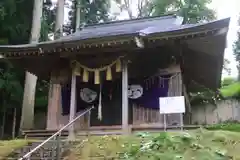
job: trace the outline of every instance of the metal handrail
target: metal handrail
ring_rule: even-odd
[[[92,110],[94,108],[93,106],[87,109],[79,115],[76,117],[70,122],[66,125],[64,126],[51,136],[36,147],[26,154],[19,159],[17,160],[23,160],[30,157],[32,154],[33,153],[39,149],[45,144],[51,140],[52,139],[61,134],[62,131],[71,125],[77,120],[84,115]]]

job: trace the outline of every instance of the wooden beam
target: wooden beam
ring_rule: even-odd
[[[127,60],[124,59],[123,61],[122,68],[122,128],[123,134],[129,134],[129,126],[128,121],[129,117],[128,112],[129,111],[128,104],[128,67]]]
[[[61,85],[58,83],[54,83],[50,82],[49,95],[48,107],[47,120],[47,130],[58,130],[60,126],[59,120],[61,113]],[[53,77],[53,75],[52,74],[52,79],[54,79],[57,77]],[[58,76],[57,78],[58,79]]]

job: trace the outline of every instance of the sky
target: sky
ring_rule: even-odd
[[[228,18],[226,17],[231,17],[230,25],[228,34],[227,39],[227,47],[225,50],[225,58],[229,60],[230,62],[229,66],[227,67],[231,68],[231,75],[229,76],[236,77],[237,77],[237,72],[236,63],[234,59],[233,52],[233,44],[237,37],[237,30],[239,29],[237,21],[238,21],[238,17],[240,14],[240,0],[212,0],[212,2],[209,6],[209,8],[211,8],[215,10],[217,15],[217,19]],[[120,19],[124,19],[128,18],[128,16],[126,12],[122,12],[120,16]],[[69,20],[68,19],[68,9],[65,9],[65,21]],[[223,73],[223,77],[227,77],[228,75],[225,73]],[[116,10],[115,6],[114,8],[113,6],[111,10]],[[51,1],[55,2],[58,0],[53,0]],[[138,1],[136,0],[132,0],[134,4],[134,1]],[[131,8],[135,8],[134,6]]]

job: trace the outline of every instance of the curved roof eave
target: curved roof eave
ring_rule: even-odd
[[[224,19],[218,20],[206,23],[196,24],[187,24],[179,26],[173,26],[165,28],[151,27],[149,27],[139,32],[139,35],[144,38],[153,38],[160,39],[165,37],[168,38],[175,37],[179,37],[183,36],[190,35],[205,33],[210,32],[216,30],[218,30],[224,31],[222,29],[228,29],[226,30],[224,30],[225,34],[228,31],[230,20],[230,18],[226,18]]]

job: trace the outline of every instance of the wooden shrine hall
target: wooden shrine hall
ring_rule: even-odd
[[[53,41],[43,42],[36,44],[31,44],[11,46],[0,46],[0,53],[5,58],[9,60],[15,65],[37,76],[38,78],[48,80],[50,84],[49,100],[46,127],[47,130],[56,130],[65,125],[85,109],[92,106],[94,107],[91,113],[89,126],[94,127],[119,126],[124,132],[128,132],[135,127],[144,126],[152,126],[163,127],[163,119],[159,112],[159,97],[178,96],[184,95],[187,105],[186,110],[190,112],[190,106],[188,98],[189,91],[198,90],[197,84],[213,90],[216,90],[220,85],[226,39],[230,18],[205,23],[193,24],[186,24],[182,25],[183,18],[173,15],[168,16],[154,17],[110,22],[87,26],[80,30],[72,34]],[[167,126],[175,126],[179,125],[179,115],[173,114],[167,116]],[[75,129],[80,129],[85,126],[87,122],[83,119],[74,124]]]

